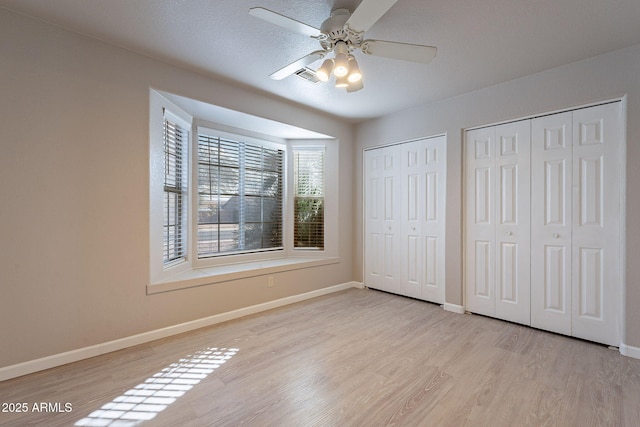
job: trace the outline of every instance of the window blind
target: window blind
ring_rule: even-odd
[[[185,163],[187,159],[186,153],[188,137],[188,130],[172,120],[165,113],[163,134],[164,146],[164,186],[163,219],[163,261],[165,265],[186,259],[187,189],[187,168]]]
[[[240,253],[282,248],[283,198],[283,173],[284,151],[266,146],[221,137],[200,132],[198,136],[198,197],[197,250],[199,259],[223,254]]]
[[[298,248],[319,249],[324,249],[324,149],[294,149],[294,247]]]

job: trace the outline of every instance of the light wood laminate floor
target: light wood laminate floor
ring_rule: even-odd
[[[354,289],[337,293],[0,383],[0,403],[28,403],[27,413],[0,412],[0,426],[228,426],[245,425],[268,426],[376,426],[380,425],[449,426],[640,426],[640,360],[628,358],[603,346],[476,315],[461,315],[448,312],[436,305],[371,290]],[[42,402],[55,412],[33,412],[33,405]]]

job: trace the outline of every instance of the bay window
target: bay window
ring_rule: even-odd
[[[327,159],[336,165],[338,158],[337,141],[333,138],[296,128],[306,138],[294,139],[258,132],[255,128],[248,130],[214,122],[211,117],[197,117],[158,92],[150,90],[150,200],[149,208],[150,230],[150,283],[147,287],[147,293],[162,292],[338,262],[337,197],[327,197],[325,191],[330,188],[337,195],[337,174],[325,174]],[[248,121],[268,122],[264,129],[284,128],[289,135],[294,127],[256,118]],[[208,104],[191,110],[223,110]],[[249,115],[234,112],[245,121]],[[233,114],[225,110],[223,116]]]

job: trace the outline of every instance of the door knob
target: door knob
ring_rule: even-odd
[[[558,234],[553,234],[554,239],[555,238],[559,238],[561,236]]]
[[[508,232],[507,233],[508,236],[512,236],[514,234],[510,231]]]

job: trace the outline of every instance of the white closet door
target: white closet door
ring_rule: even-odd
[[[365,258],[367,286],[395,293],[400,293],[401,259],[401,249],[400,240],[401,230],[401,208],[400,149],[397,145],[381,149],[364,152],[367,161],[365,194],[367,200],[365,218],[366,235],[365,240]]]
[[[496,127],[495,152],[495,217],[495,284],[495,315],[499,318],[523,324],[530,325],[530,120],[524,120]]]
[[[382,150],[365,151],[364,163],[365,175],[365,204],[364,208],[365,224],[364,254],[365,264],[365,282],[369,287],[379,289],[381,285],[383,273],[382,266],[382,241],[383,219],[383,176],[382,172],[383,156]]]
[[[382,280],[382,289],[394,293],[400,293],[401,265],[401,203],[402,199],[401,186],[401,165],[400,160],[401,150],[399,146],[386,147],[384,154],[383,173],[384,199],[383,212],[384,218],[383,241],[383,264],[384,274]]]
[[[495,316],[495,263],[494,258],[495,248],[495,202],[494,187],[495,127],[489,127],[466,132],[465,163],[465,278],[466,306],[468,310],[477,313],[491,316]]]
[[[445,293],[445,238],[445,217],[446,165],[445,150],[446,138],[443,136],[420,141],[422,165],[422,182],[423,188],[422,209],[422,232],[421,236],[422,246],[422,276],[421,299],[438,303],[444,303]]]
[[[466,305],[470,311],[528,325],[530,321],[530,255],[529,251],[530,201],[530,121],[526,120],[498,126],[469,131],[466,135],[466,170],[465,261]]]
[[[365,284],[369,287],[438,303],[444,303],[445,253],[445,226],[446,138],[442,137],[431,138],[365,151],[364,163],[365,203]]]
[[[571,270],[572,248],[572,201],[571,197],[572,175],[572,112],[532,119],[531,204],[531,326],[569,335],[571,334]]]
[[[622,269],[620,247],[620,227],[621,177],[620,173],[621,121],[620,103],[614,103],[574,111],[573,116],[573,234],[572,250],[573,254],[572,273],[572,335],[578,337],[612,345],[619,345],[618,323],[620,308],[620,273]]]
[[[402,179],[401,194],[402,194],[401,209],[402,220],[401,225],[401,242],[402,278],[400,288],[400,294],[420,299],[423,282],[421,275],[423,267],[422,262],[423,253],[422,240],[422,219],[423,215],[422,206],[423,196],[425,189],[422,180],[422,174],[423,154],[420,141],[401,144]]]

